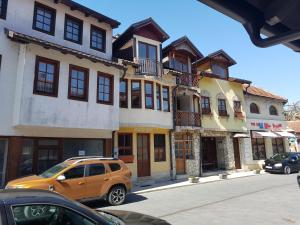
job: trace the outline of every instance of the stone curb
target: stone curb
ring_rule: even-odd
[[[187,187],[195,185],[201,185],[216,182],[228,181],[228,180],[244,178],[255,176],[267,175],[265,174],[267,173],[257,174],[254,173],[252,174],[242,176],[229,178],[225,179],[221,179],[208,181],[201,182],[201,181],[198,183],[192,183],[179,186],[167,187],[158,188],[154,188],[146,190],[137,191],[130,193],[133,194],[141,194],[155,192],[166,190],[169,190],[174,189]]]

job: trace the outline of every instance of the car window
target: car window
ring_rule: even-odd
[[[121,166],[117,163],[110,163],[109,166],[112,172],[116,171],[121,170]]]
[[[74,211],[59,206],[45,205],[24,205],[20,206],[13,206],[13,218],[16,224],[17,225],[47,225],[51,224],[60,225],[96,225],[97,223],[89,219]]]
[[[64,173],[65,178],[67,179],[71,179],[82,178],[84,175],[84,168],[86,167],[82,166],[79,166],[75,167],[71,169]]]
[[[105,172],[105,166],[102,164],[93,164],[89,166],[89,171],[88,176],[92,176],[101,175],[105,174],[106,170]]]

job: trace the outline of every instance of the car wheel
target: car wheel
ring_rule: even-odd
[[[291,168],[289,166],[285,166],[284,169],[284,174],[291,174]]]
[[[126,195],[126,191],[124,187],[120,186],[116,186],[112,188],[108,194],[108,200],[109,204],[113,205],[114,206],[121,205],[125,200]]]

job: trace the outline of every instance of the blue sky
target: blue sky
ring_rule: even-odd
[[[290,103],[300,100],[299,64],[300,53],[296,53],[284,46],[280,45],[265,49],[255,47],[251,42],[248,35],[242,26],[237,22],[210,8],[195,0],[76,0],[76,1],[101,13],[121,22],[121,26],[114,30],[114,34],[123,32],[130,24],[146,18],[151,17],[169,34],[170,39],[165,42],[164,45],[184,35],[188,36],[203,54],[206,55],[220,49],[224,49],[229,55],[237,61],[237,65],[230,67],[230,76],[246,79],[253,81],[253,85],[258,86],[289,99]]]

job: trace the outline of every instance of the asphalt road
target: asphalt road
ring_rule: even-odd
[[[264,225],[269,225],[300,224],[300,190],[296,181],[297,174],[287,175],[275,175],[267,174],[265,175],[255,176],[191,186],[136,195],[129,195],[126,204],[116,207],[110,207],[103,203],[99,203],[90,206],[104,209],[125,210],[134,211],[162,218],[174,225],[251,225],[255,224]]]

